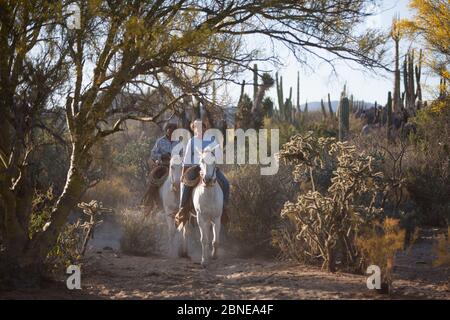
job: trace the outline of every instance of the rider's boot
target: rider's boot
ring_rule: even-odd
[[[175,214],[175,224],[177,228],[182,228],[188,222],[190,214],[190,210],[188,206],[182,206]]]

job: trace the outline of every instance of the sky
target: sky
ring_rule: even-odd
[[[331,93],[331,100],[338,100],[345,83],[349,92],[357,99],[386,104],[388,91],[393,91],[393,75],[387,72],[380,72],[376,73],[362,70],[355,65],[351,66],[343,62],[336,63],[337,76],[332,73],[332,69],[328,64],[316,60],[308,67],[303,66],[285,49],[280,46],[279,50],[283,66],[278,68],[268,63],[258,63],[259,70],[265,69],[274,75],[276,71],[283,76],[284,96],[289,96],[289,87],[293,86],[293,102],[296,103],[297,72],[300,71],[300,101],[303,105],[306,100],[311,101],[327,100],[327,94]],[[393,17],[398,14],[403,18],[411,17],[414,13],[408,7],[409,0],[382,0],[380,8],[376,9],[377,14],[369,18],[366,22],[368,26],[377,27],[387,30],[391,27]],[[426,87],[435,85],[438,80],[423,72],[422,79],[424,99],[430,98],[431,94],[427,92]],[[227,90],[235,97],[239,97],[240,88],[236,84]],[[411,42],[406,39],[402,43],[401,54],[405,53]],[[251,83],[253,78],[252,74],[249,70],[243,77],[247,83]],[[267,94],[275,101],[277,101],[275,85]],[[249,84],[246,89],[246,93],[252,96],[253,88]]]

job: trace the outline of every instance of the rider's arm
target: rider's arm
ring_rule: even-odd
[[[155,161],[161,161],[161,156],[160,139],[158,139],[153,147],[151,151],[151,159]]]

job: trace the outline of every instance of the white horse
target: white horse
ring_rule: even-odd
[[[176,243],[176,235],[177,231],[174,220],[173,213],[179,209],[181,171],[181,164],[177,163],[172,157],[169,167],[169,173],[165,181],[159,189],[159,195],[163,209],[163,213],[168,227],[169,237],[169,253],[172,253]],[[186,230],[183,230],[181,244],[178,248],[178,255],[181,257],[187,257],[187,251]]]
[[[197,216],[197,221],[200,231],[200,238],[202,249],[201,265],[206,268],[209,258],[209,253],[211,252],[211,257],[216,260],[217,256],[219,243],[219,237],[221,226],[221,219],[223,208],[224,196],[221,188],[217,182],[216,175],[217,168],[214,161],[206,161],[205,151],[200,158],[199,167],[200,165],[200,174],[201,182],[193,189],[193,200],[194,206]],[[212,240],[212,252],[209,247],[209,246]],[[212,239],[211,238],[211,228],[212,230]]]

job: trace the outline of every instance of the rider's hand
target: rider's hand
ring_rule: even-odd
[[[161,160],[164,161],[170,161],[170,154],[165,154],[161,156]]]

